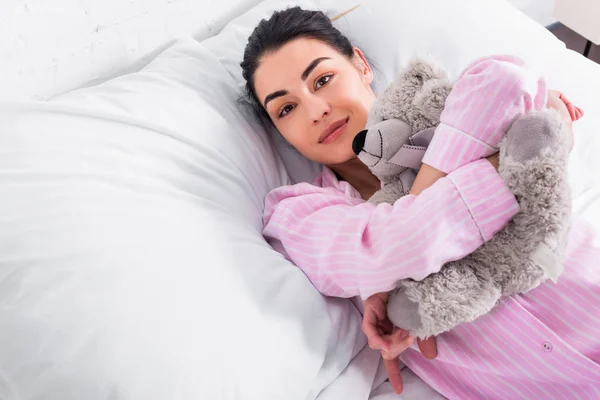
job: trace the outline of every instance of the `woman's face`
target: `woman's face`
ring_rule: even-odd
[[[356,157],[352,149],[352,141],[356,134],[365,128],[369,107],[376,98],[370,86],[373,79],[372,71],[361,51],[355,48],[355,54],[352,60],[322,42],[312,39],[298,39],[288,43],[276,51],[263,56],[255,73],[255,90],[258,98],[267,111],[278,130],[287,141],[306,157],[321,164],[330,165],[340,164]]]

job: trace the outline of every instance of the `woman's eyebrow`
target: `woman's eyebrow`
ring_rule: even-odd
[[[313,71],[320,62],[330,59],[330,57],[320,57],[313,60],[306,68],[301,75],[301,80],[305,81],[310,73]],[[265,109],[267,108],[267,104],[272,100],[278,97],[286,96],[289,92],[285,90],[278,90],[266,96],[263,104]]]
[[[266,96],[265,100],[264,101],[264,107],[266,110],[268,102],[278,97],[284,96],[288,94],[288,91],[284,90],[278,90]]]
[[[330,59],[330,57],[321,57],[314,59],[303,72],[300,78],[304,81],[306,80],[308,76],[316,67],[322,61]]]

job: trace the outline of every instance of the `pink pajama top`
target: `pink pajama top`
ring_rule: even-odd
[[[340,297],[360,296],[364,299],[375,293],[393,290],[396,280],[410,278],[419,280],[440,270],[443,264],[470,254],[501,229],[519,210],[517,202],[491,164],[481,158],[494,153],[503,134],[514,120],[525,112],[545,107],[547,93],[544,80],[525,67],[521,60],[507,55],[477,60],[467,68],[455,83],[424,161],[448,174],[418,196],[406,195],[393,204],[374,205],[363,200],[357,191],[326,168],[313,184],[303,183],[274,189],[265,200],[264,235],[273,247],[303,270],[314,286],[324,295]],[[438,358],[427,361],[414,346],[401,355],[404,363],[433,388],[449,399],[600,399],[600,250],[593,242],[592,232],[582,223],[575,222],[570,234],[564,271],[556,285],[550,281],[527,293],[504,298],[491,312],[471,323],[465,323],[437,338]]]

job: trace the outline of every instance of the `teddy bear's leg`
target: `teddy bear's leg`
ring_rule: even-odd
[[[548,278],[556,280],[562,271],[562,263],[563,253],[570,227],[571,211],[571,195],[568,183],[567,167],[569,150],[571,146],[572,136],[555,110],[544,110],[524,115],[512,125],[500,147],[500,164],[499,173],[519,202],[520,210],[507,227],[497,235],[497,246],[502,245],[504,250],[501,260],[497,265],[499,274],[503,277],[503,294],[507,295],[529,291]]]
[[[387,311],[389,319],[394,325],[407,330],[415,337],[423,338],[440,334],[449,330],[461,323],[471,321],[486,313],[494,307],[500,297],[500,287],[491,279],[491,275],[485,271],[481,274],[473,263],[477,261],[468,257],[462,260],[448,263],[437,273],[430,275],[421,281],[407,280],[400,281],[396,290],[390,294]]]
[[[388,302],[387,314],[390,321],[396,326],[408,330],[411,334],[421,329],[422,327],[422,321],[419,312],[419,307],[418,303],[410,299],[407,294],[407,288],[402,285],[391,293]]]

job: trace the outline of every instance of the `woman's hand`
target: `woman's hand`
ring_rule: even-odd
[[[385,367],[387,371],[389,380],[396,393],[401,393],[403,388],[400,365],[399,364],[399,355],[412,345],[414,339],[404,330],[393,326],[387,316],[387,304],[389,293],[377,293],[368,298],[365,302],[365,306],[362,327],[363,332],[367,335],[369,347],[372,349],[381,351]],[[437,351],[435,338],[430,338],[426,340],[417,340],[418,345],[421,352],[427,359],[434,359],[437,355]]]
[[[570,125],[573,122],[579,119],[583,116],[583,110],[572,103],[562,92],[555,90],[549,90],[548,93],[547,107],[556,109],[563,118],[564,121]]]
[[[549,90],[548,93],[547,107],[552,108],[558,111],[572,138],[573,138],[573,122],[579,120],[583,115],[583,110],[572,103],[562,92],[554,90]],[[572,140],[571,151],[575,140]]]

